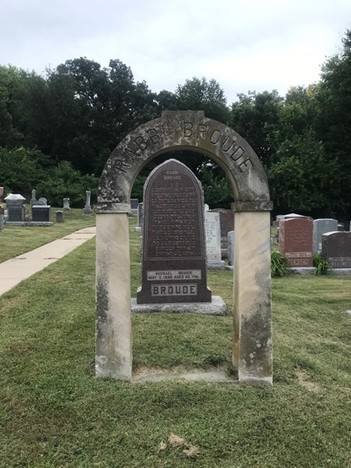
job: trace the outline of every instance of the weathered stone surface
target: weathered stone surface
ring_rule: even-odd
[[[98,377],[109,377],[122,380],[130,380],[132,371],[131,332],[131,308],[130,285],[129,230],[129,223],[127,213],[110,215],[101,215],[96,217],[96,254],[97,258],[96,267],[97,304],[96,317],[96,349],[95,370]]]
[[[270,212],[241,212],[236,214],[235,228],[234,299],[234,335],[233,360],[238,369],[239,381],[252,383],[259,382],[272,384],[272,339],[270,283],[271,277],[271,266],[270,259],[271,255],[270,238]]]
[[[285,218],[279,222],[279,245],[282,252],[288,260],[288,265],[291,267],[313,267],[313,261],[312,247],[313,239],[313,222],[312,218],[302,217]]]
[[[235,257],[234,254],[235,236],[235,231],[231,231],[229,232],[228,233],[228,264],[229,266],[233,266]]]
[[[330,265],[333,269],[340,269],[344,268],[351,269],[351,232],[345,231],[337,231],[323,234],[322,239],[322,254],[327,260]]]
[[[187,302],[211,302],[211,292],[207,287],[207,283],[203,205],[203,195],[200,183],[193,174],[184,164],[172,159],[160,165],[149,175],[144,187],[144,219],[143,242],[142,275],[142,285],[137,294],[137,302],[141,304]]]
[[[128,214],[130,210],[130,193],[135,179],[143,167],[159,154],[178,149],[196,151],[205,154],[221,166],[231,185],[235,199],[234,208],[236,219],[235,265],[234,284],[234,338],[233,361],[238,366],[239,382],[272,383],[271,311],[270,290],[270,212],[272,205],[270,201],[267,180],[261,163],[251,147],[233,130],[211,119],[206,118],[202,112],[186,111],[163,112],[162,117],[141,126],[129,134],[113,151],[106,164],[100,180],[97,213],[97,337],[96,375],[100,377],[111,377],[117,379],[130,379],[131,371],[130,294],[128,228]],[[123,225],[123,233],[119,231]]]
[[[313,253],[317,253],[321,252],[322,248],[322,235],[328,232],[337,231],[338,229],[338,221],[334,219],[330,218],[323,218],[319,219],[315,219],[313,222]]]
[[[271,210],[267,180],[262,166],[257,156],[244,139],[233,130],[218,122],[205,117],[203,112],[185,111],[164,111],[161,118],[149,122],[139,127],[128,135],[116,148],[111,154],[105,166],[100,181],[98,200],[98,209],[105,211],[114,210],[113,204],[117,203],[130,204],[130,190],[134,180],[133,175],[138,174],[147,161],[170,148],[187,149],[191,150],[195,147],[198,151],[208,155],[223,168],[228,175],[236,199],[239,203],[250,202],[252,210]]]

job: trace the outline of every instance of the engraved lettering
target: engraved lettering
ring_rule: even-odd
[[[241,172],[244,172],[245,170],[249,170],[249,169],[254,166],[253,165],[250,159],[248,159],[239,164],[239,166],[238,166]],[[243,165],[244,167],[244,168],[242,167]]]
[[[240,146],[238,147],[236,147],[235,150],[230,156],[231,159],[236,162],[237,161],[243,156],[245,152],[243,148]]]
[[[122,160],[118,159],[117,159],[113,162],[112,167],[120,172],[127,173],[127,171],[123,169],[129,167],[129,165]]]
[[[191,137],[193,134],[193,124],[190,122],[188,122],[184,121],[184,136],[187,137]]]
[[[221,136],[221,132],[218,130],[214,130],[211,136],[210,140],[212,144],[217,144],[219,141]]]
[[[148,146],[145,140],[144,140],[141,136],[134,139],[134,143],[139,147],[141,151],[144,151],[147,147]]]
[[[151,129],[147,131],[147,133],[151,142],[151,143],[155,144],[160,142],[161,138],[158,133],[156,129],[155,128],[151,128]]]
[[[205,125],[201,124],[200,124],[198,129],[200,137],[205,138],[207,130],[207,127]]]
[[[224,152],[228,152],[233,146],[235,143],[235,141],[230,140],[229,136],[227,136],[221,144],[221,148]],[[229,141],[229,145],[228,143]]]
[[[172,285],[151,285],[151,295],[154,296],[190,296],[197,295],[197,284],[182,284]]]

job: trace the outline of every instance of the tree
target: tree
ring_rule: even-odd
[[[337,182],[335,203],[339,203],[339,213],[343,216],[349,216],[351,209],[351,30],[347,30],[343,39],[343,49],[341,53],[332,57],[327,60],[322,69],[321,80],[317,96],[320,108],[320,112],[317,127],[318,137],[323,140],[328,157],[335,166],[342,168]]]
[[[277,91],[268,92],[268,90],[261,93],[250,92],[246,95],[242,94],[238,94],[238,101],[232,104],[230,122],[230,126],[249,142],[253,148],[265,167],[266,169],[270,166],[272,157],[275,155],[276,148],[274,146],[274,135],[279,125],[279,117],[281,108],[283,104],[283,98],[280,97]]]
[[[190,80],[186,80],[185,85],[178,85],[177,89],[175,93],[177,100],[177,108],[181,110],[203,110],[206,116],[226,124],[229,118],[229,110],[226,104],[226,99],[224,93],[219,84],[216,80],[212,79],[208,81],[204,78],[200,79],[195,77]]]

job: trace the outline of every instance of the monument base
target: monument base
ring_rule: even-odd
[[[314,267],[290,267],[289,270],[292,274],[301,275],[314,275],[316,271],[316,268]]]
[[[207,269],[210,270],[224,270],[225,268],[225,262],[221,260],[222,261],[211,261],[207,262]]]
[[[194,313],[206,315],[226,315],[226,306],[223,300],[220,296],[212,296],[212,302],[176,303],[142,304],[137,304],[135,297],[131,299],[131,309],[133,313],[153,313],[157,312],[172,313]]]
[[[332,267],[332,269],[327,271],[327,275],[351,275],[351,268],[337,268],[333,269]]]
[[[28,226],[44,227],[48,226],[52,226],[53,224],[53,222],[37,221],[30,221],[29,223],[28,221]]]

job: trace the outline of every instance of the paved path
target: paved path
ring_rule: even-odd
[[[95,236],[95,227],[90,227],[79,230],[59,239],[44,245],[36,249],[6,261],[0,264],[0,295],[3,294],[34,274],[63,257],[87,241]]]

